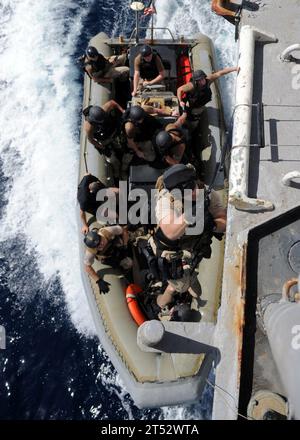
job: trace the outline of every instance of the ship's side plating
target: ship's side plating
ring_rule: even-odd
[[[243,91],[237,86],[237,103],[234,123],[236,134],[233,138],[227,232],[222,297],[215,342],[221,353],[221,360],[216,372],[215,384],[225,390],[215,389],[213,419],[236,419],[239,413],[249,417],[258,416],[260,406],[267,412],[268,406],[279,417],[283,416],[277,396],[282,395],[288,399],[290,417],[299,418],[299,380],[288,370],[296,371],[299,366],[299,347],[294,342],[300,322],[300,308],[296,283],[289,297],[282,297],[282,286],[291,278],[298,278],[300,267],[299,241],[300,237],[299,183],[285,176],[299,176],[300,142],[299,116],[300,116],[297,55],[295,44],[299,38],[297,19],[300,13],[300,3],[294,0],[284,3],[278,0],[267,0],[254,12],[243,10],[240,32],[239,60],[240,64],[240,83],[244,82]],[[290,45],[293,51],[284,63],[282,55]],[[252,37],[243,43],[245,33]],[[247,70],[249,65],[253,65],[253,74]],[[254,45],[249,48],[251,38]]]

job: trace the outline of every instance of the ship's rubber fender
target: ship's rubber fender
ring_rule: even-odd
[[[189,83],[192,77],[192,70],[190,62],[188,55],[184,54],[183,54],[179,56],[177,63],[177,73],[178,79],[177,84],[177,88],[183,85]]]
[[[129,284],[125,292],[127,304],[131,315],[138,326],[142,325],[142,324],[148,320],[140,308],[137,299],[137,295],[142,292],[142,288],[139,285],[135,284]]]
[[[235,13],[236,14],[233,10],[228,9],[223,6],[224,2],[224,0],[212,0],[212,4],[211,7],[212,11],[216,13],[218,15],[226,17],[226,16],[235,17]]]

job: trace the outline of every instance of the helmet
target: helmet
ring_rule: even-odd
[[[132,122],[137,122],[144,118],[146,116],[146,112],[143,109],[143,108],[137,105],[130,107],[129,117]]]
[[[163,154],[164,154],[169,150],[172,145],[173,141],[172,136],[167,131],[163,130],[156,135],[156,137],[155,141],[160,153]]]
[[[97,106],[91,106],[89,113],[87,117],[88,122],[89,122],[92,124],[100,124],[104,121],[106,113],[105,112],[101,107]]]
[[[152,54],[152,49],[149,45],[145,45],[141,48],[140,52],[142,56],[142,57],[146,57]]]
[[[181,303],[181,304],[175,306],[174,309],[174,314],[173,316],[175,321],[189,322],[193,320],[193,312],[191,309],[190,305],[189,305],[185,303]]]
[[[84,243],[87,247],[91,248],[95,248],[100,244],[101,240],[101,238],[98,233],[94,230],[92,230],[85,235],[84,239]]]
[[[207,77],[207,76],[203,70],[197,70],[195,71],[194,71],[193,75],[193,79],[196,81],[200,80]]]
[[[88,48],[86,50],[86,56],[94,58],[95,57],[99,55],[99,54],[96,48],[92,46],[88,46]]]
[[[172,166],[165,171],[163,175],[163,181],[164,187],[170,191],[175,188],[181,188],[183,187],[187,189],[186,183],[187,184],[194,182],[196,178],[196,174],[195,169],[186,165],[182,164],[177,164]],[[193,185],[188,185],[191,186]]]

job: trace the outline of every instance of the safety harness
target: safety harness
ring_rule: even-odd
[[[86,60],[86,56],[82,56],[82,67],[85,72],[91,77],[92,77],[89,73],[86,68],[87,66],[91,66],[92,69],[92,73],[96,73],[100,75],[102,77],[106,74],[109,69],[111,65],[111,63],[101,54],[99,54],[97,60],[92,60],[84,61]]]
[[[187,97],[187,101],[188,101],[190,105],[190,109],[192,110],[196,108],[202,107],[212,100],[212,92],[208,83],[206,79],[206,85],[203,87],[199,87],[197,83],[195,81],[191,80],[191,81],[194,86],[194,90],[191,91],[186,93]]]
[[[141,55],[140,70],[140,77],[144,79],[150,81],[157,77],[159,74],[156,61],[158,56],[161,59],[160,55],[157,52],[153,51],[152,59],[148,63]]]
[[[151,275],[153,279],[165,281],[169,279],[177,280],[183,277],[184,269],[184,265],[188,263],[194,265],[194,258],[197,257],[197,265],[204,258],[211,258],[211,246],[213,234],[214,223],[213,218],[209,211],[210,199],[209,197],[210,191],[205,188],[204,191],[204,229],[201,235],[195,241],[195,236],[191,236],[183,235],[180,239],[172,240],[165,236],[160,227],[157,227],[152,238],[156,250],[154,251],[150,243],[143,249],[143,253],[146,258]],[[189,261],[184,261],[187,256]],[[193,254],[195,257],[191,258]]]
[[[112,240],[110,233],[105,230],[106,226],[103,226],[99,228],[94,228],[91,230],[98,233],[108,241],[107,247],[103,250],[101,250],[94,248],[87,247],[87,250],[94,255],[95,259],[99,261],[104,259],[106,264],[114,268],[118,268],[122,260],[128,257],[128,249],[123,244],[123,242],[120,236],[115,236]]]

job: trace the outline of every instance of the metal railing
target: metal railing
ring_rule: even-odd
[[[147,27],[139,27],[139,29],[135,28],[133,30],[131,34],[129,40],[129,44],[137,35],[137,31],[140,30],[151,30],[152,36],[153,39],[153,32],[157,30],[163,30],[169,32],[170,35],[173,42],[175,42],[175,38],[170,29],[169,28],[161,27],[155,27],[149,26]]]

